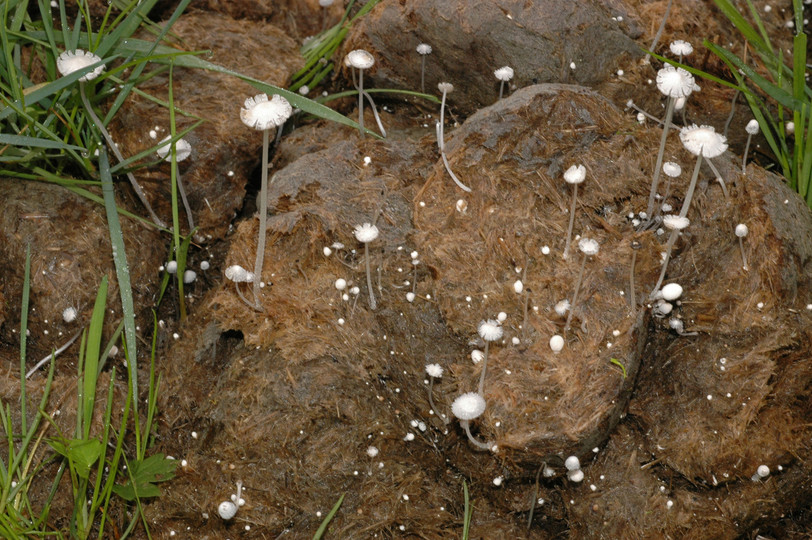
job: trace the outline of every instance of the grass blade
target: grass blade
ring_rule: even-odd
[[[127,351],[128,361],[127,365],[129,376],[133,389],[133,413],[137,418],[138,410],[137,361],[135,317],[130,278],[129,267],[127,263],[125,247],[117,210],[113,188],[113,183],[106,148],[101,147],[99,157],[99,166],[103,195],[111,241],[114,261],[121,300],[124,320],[125,344]]]
[[[340,497],[331,510],[325,518],[316,532],[313,537],[313,540],[320,540],[326,531],[331,521],[339,509],[344,499],[346,492],[340,496]]]
[[[106,274],[102,279],[98,289],[89,327],[83,373],[83,403],[82,407],[83,415],[82,434],[85,439],[89,438],[89,435],[93,414],[97,381],[101,342],[108,288],[108,279]]]

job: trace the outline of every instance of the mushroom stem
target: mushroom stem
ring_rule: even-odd
[[[635,268],[636,262],[637,250],[633,248],[633,251],[630,268],[630,303],[633,310],[636,310],[637,303],[636,300],[635,275]]]
[[[743,267],[742,267],[744,271],[748,271],[748,266],[744,248],[743,243],[743,239],[742,237],[738,237],[741,254],[743,263]]]
[[[748,133],[748,134],[742,160],[742,174],[745,175],[746,173],[746,169],[747,157],[751,141],[752,135],[753,134]]]
[[[649,49],[650,51],[654,51],[657,44],[664,30],[673,2],[673,0],[669,0],[666,7],[661,23],[656,33],[653,41]],[[646,62],[650,59],[650,56],[648,53],[645,57]]]
[[[120,163],[125,159],[102,122],[96,114],[89,101],[86,95],[84,81],[80,81],[79,84],[81,99],[90,117],[103,136],[107,144]],[[161,228],[167,228],[167,224],[157,216],[150,204],[142,188],[131,172],[126,172],[127,176],[137,196],[150,215],[153,222]]]
[[[471,192],[472,190],[461,182],[451,169],[446,155],[444,151],[444,111],[447,92],[444,90],[442,94],[440,118],[437,131],[438,142],[438,146],[441,152],[441,156],[445,167],[452,179],[459,188],[467,192]]]
[[[499,99],[501,100],[503,96],[503,91],[505,82],[503,79],[500,83],[500,88]]]
[[[686,217],[692,200],[698,178],[700,168],[702,161],[702,152],[701,148],[698,157],[697,155],[697,160],[688,189],[685,196],[681,210],[678,217]]]
[[[486,374],[488,357],[489,345],[489,341],[485,340],[485,345],[483,363],[478,388],[478,392],[480,395],[484,395],[484,383]]]
[[[718,170],[713,163],[710,158],[706,158],[707,163],[715,175],[718,182],[719,182],[723,192],[724,197],[726,201],[729,199],[729,193],[726,187],[724,180]]]
[[[256,306],[249,301],[244,295],[240,289],[239,284],[238,282],[235,282],[235,287],[238,295],[243,302],[247,305],[253,309],[256,309]]]
[[[442,93],[441,106],[441,111],[439,123],[438,145],[441,152],[444,152],[444,113],[447,91],[444,90]]]
[[[364,243],[365,249],[365,256],[366,272],[367,282],[369,294],[369,304],[371,310],[375,310],[377,306],[376,300],[374,295],[371,277],[368,248],[368,243],[366,242]]]
[[[667,99],[666,114],[656,163],[647,208],[647,215],[652,217],[654,208],[655,201],[665,148],[667,136],[673,115],[675,101],[670,95]]]
[[[434,377],[430,377],[429,390],[429,403],[436,416],[442,420],[447,425],[450,421],[445,415],[440,413],[439,410],[434,403],[433,398],[433,385]]]
[[[382,136],[385,138],[386,136],[386,132],[384,128],[380,117],[378,113],[377,108],[371,96],[368,92],[363,92],[363,93],[369,102],[375,119]]]
[[[491,446],[489,444],[481,442],[475,438],[472,434],[470,430],[470,421],[466,420],[461,420],[460,423],[461,427],[463,427],[471,443],[472,443],[478,448],[486,450],[490,450]]]
[[[421,92],[425,94],[425,67],[426,55],[421,54]]]
[[[253,286],[254,303],[253,308],[261,311],[262,307],[259,299],[260,293],[260,284],[262,280],[261,276],[263,267],[266,235],[267,219],[267,195],[268,173],[269,143],[269,129],[263,130],[261,181],[259,219],[259,229],[257,249],[254,271],[255,276]]]
[[[364,70],[359,68],[359,101],[358,105],[359,111],[359,129],[361,137],[364,138],[365,134],[364,127],[364,120],[363,99],[364,95],[363,86],[363,74]]]
[[[657,282],[654,288],[650,294],[650,299],[654,298],[662,283],[664,279],[669,261],[670,261],[670,255],[674,244],[679,234],[679,230],[674,230],[669,237],[666,248],[665,260],[664,260],[660,274]]]
[[[571,324],[571,320],[575,309],[578,295],[582,281],[587,255],[584,253],[576,284],[575,289],[565,325],[563,332],[565,336],[569,329]]]
[[[573,197],[571,205],[569,222],[566,242],[562,257],[565,259],[568,257],[568,252],[570,247],[572,234],[574,223],[574,218],[576,207],[577,199],[578,183],[573,184]]]

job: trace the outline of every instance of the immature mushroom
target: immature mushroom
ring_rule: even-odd
[[[748,134],[742,160],[742,174],[746,173],[747,154],[748,154],[752,136],[758,134],[760,127],[757,120],[751,119],[746,126],[745,130]]]
[[[429,44],[423,43],[419,43],[416,48],[417,53],[421,56],[421,92],[425,94],[425,62],[428,55],[432,53],[432,48]]]
[[[746,271],[748,270],[748,266],[746,258],[745,251],[743,245],[743,240],[748,234],[749,230],[746,224],[740,223],[735,228],[735,234],[738,238],[742,259],[743,264],[742,268]]]
[[[484,394],[484,384],[487,367],[489,344],[492,341],[497,341],[503,337],[503,330],[500,324],[497,320],[489,319],[480,322],[478,326],[478,332],[481,338],[485,341],[483,364],[478,389],[479,394]]]
[[[218,506],[218,514],[223,520],[227,521],[233,518],[236,514],[239,507],[245,505],[245,500],[241,497],[242,493],[242,481],[237,481],[237,493],[231,495],[230,500],[223,501]]]
[[[662,133],[646,212],[650,216],[652,215],[658,186],[666,140],[670,127],[675,105],[675,99],[689,96],[693,90],[695,84],[694,77],[686,70],[668,65],[658,71],[657,78],[657,86],[661,93],[667,96],[666,114]]]
[[[429,386],[429,404],[436,415],[447,425],[449,422],[445,415],[440,413],[438,408],[435,405],[433,399],[433,383],[435,378],[440,379],[443,375],[443,368],[438,364],[432,363],[425,366],[426,373],[428,374],[430,379]]]
[[[266,235],[269,145],[269,132],[272,127],[279,129],[292,114],[293,110],[289,102],[279,95],[273,95],[269,101],[267,94],[259,94],[245,99],[244,106],[240,111],[240,117],[243,123],[249,127],[263,132],[260,202],[259,207],[259,233],[256,260],[254,269],[255,279],[253,287],[254,301],[253,307],[258,310],[262,309],[259,298],[261,278],[264,256]]]
[[[670,192],[670,186],[673,178],[678,178],[681,174],[682,170],[680,165],[674,162],[667,162],[663,163],[662,168],[663,173],[668,177],[663,195],[661,201],[660,209],[662,212],[662,207],[669,196]]]
[[[369,294],[369,301],[370,309],[375,310],[377,306],[373,291],[368,249],[368,243],[374,241],[379,235],[379,230],[374,224],[364,223],[364,224],[356,226],[354,233],[356,239],[364,244],[366,270],[366,274]]]
[[[96,114],[87,97],[85,89],[85,83],[94,79],[103,73],[105,66],[101,64],[79,78],[80,97],[87,112],[96,127],[102,135],[119,162],[123,162],[124,158],[102,121]],[[57,57],[57,69],[63,77],[78,71],[89,67],[102,61],[100,57],[91,52],[80,49],[72,51],[65,51]],[[166,229],[166,224],[157,215],[151,207],[144,191],[131,172],[126,172],[127,176],[138,198],[147,210],[155,224]]]
[[[361,49],[357,49],[348,53],[346,57],[346,61],[350,67],[359,70],[359,81],[358,90],[359,98],[358,102],[359,116],[359,129],[362,139],[365,135],[364,128],[364,120],[363,99],[364,95],[363,86],[363,78],[364,70],[371,68],[374,64],[374,57],[368,51]]]
[[[597,241],[589,238],[584,237],[579,242],[579,249],[583,254],[583,258],[576,284],[570,311],[569,311],[563,332],[565,336],[569,329],[576,304],[579,291],[582,281],[586,260],[588,257],[596,255],[599,251],[599,245]]]
[[[171,136],[167,136],[161,141],[163,144],[157,148],[156,152],[160,158],[168,162],[172,163],[172,148],[174,148],[175,156],[175,163],[178,163],[188,158],[191,154],[191,146],[185,139],[181,138],[170,145]],[[177,177],[178,188],[187,216],[187,220],[189,227],[189,232],[193,231],[195,227],[192,213],[185,190],[182,183],[180,174],[178,172]]]
[[[487,450],[491,450],[491,445],[481,442],[474,438],[470,430],[470,421],[476,419],[484,413],[487,404],[481,394],[470,392],[457,397],[452,404],[452,413],[458,418],[470,441],[479,448]]]
[[[672,231],[669,237],[666,248],[665,257],[658,280],[651,294],[652,299],[657,292],[665,276],[671,253],[674,244],[681,231],[690,225],[690,221],[687,217],[674,215],[666,215],[663,219],[663,223],[668,229]]]
[[[455,89],[452,84],[447,82],[440,82],[438,85],[438,89],[442,92],[441,109],[440,119],[437,125],[437,133],[438,145],[445,168],[457,186],[467,192],[471,192],[471,189],[463,184],[452,171],[444,150],[444,113],[446,98],[447,94]]]
[[[501,100],[503,96],[503,92],[505,83],[510,81],[514,75],[514,69],[508,66],[504,66],[494,71],[494,75],[500,82],[500,88],[499,99]]]
[[[239,284],[242,283],[250,283],[255,281],[255,275],[239,265],[233,265],[226,268],[224,273],[225,273],[226,278],[234,282],[238,295],[244,303],[253,308],[255,306],[249,302],[240,289]]]
[[[578,185],[585,180],[586,170],[583,165],[572,165],[564,174],[564,178],[567,183],[573,185],[573,197],[570,212],[570,216],[565,247],[562,255],[565,260],[568,256],[568,252],[570,245],[574,222],[577,199]]]

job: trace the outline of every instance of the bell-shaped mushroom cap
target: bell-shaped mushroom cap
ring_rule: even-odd
[[[658,71],[656,81],[658,89],[665,95],[673,98],[686,97],[690,95],[694,89],[695,83],[693,75],[683,68],[675,68],[671,65],[667,65]]]
[[[681,56],[687,56],[693,53],[693,46],[689,42],[682,40],[676,40],[671,43],[669,47],[671,52],[676,55]]]
[[[346,61],[350,67],[353,67],[357,69],[370,69],[374,64],[374,58],[372,54],[365,50],[361,49],[356,49],[348,53],[346,57]]]
[[[269,101],[267,94],[259,94],[245,100],[244,107],[240,112],[240,117],[244,124],[258,130],[264,130],[281,126],[291,115],[293,110],[289,102],[284,98],[278,95],[273,95]]]
[[[374,241],[379,235],[379,229],[375,225],[368,223],[364,223],[364,224],[356,226],[354,230],[354,234],[356,238],[359,242],[366,243]]]
[[[448,82],[441,82],[439,83],[438,84],[438,88],[440,92],[444,93],[448,93],[452,92],[454,89],[454,85]]]
[[[599,251],[599,245],[596,240],[584,237],[579,240],[579,248],[581,252],[588,256],[596,255]]]
[[[577,184],[581,183],[585,180],[586,170],[583,165],[572,165],[564,174],[564,178],[567,183],[573,184]]]
[[[514,75],[514,70],[508,66],[504,66],[494,71],[494,76],[499,80],[505,82],[510,81]]]
[[[687,217],[683,217],[676,215],[665,215],[663,218],[663,223],[668,229],[673,230],[682,230],[690,225],[690,221]]]
[[[420,55],[426,55],[431,54],[433,49],[432,49],[431,45],[430,45],[426,43],[421,43],[417,45],[416,50]]]

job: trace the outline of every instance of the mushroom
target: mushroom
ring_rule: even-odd
[[[504,66],[494,71],[494,75],[500,82],[500,88],[499,99],[502,99],[504,87],[505,83],[510,81],[514,75],[514,69],[508,66]]]
[[[596,255],[599,250],[599,245],[596,240],[584,237],[579,242],[579,248],[583,255],[582,263],[580,269],[573,296],[573,298],[563,332],[566,336],[567,331],[569,330],[580,287],[581,286],[586,260],[588,257]]]
[[[697,156],[697,161],[692,176],[679,216],[686,217],[693,196],[698,178],[700,168],[703,157],[710,159],[718,156],[725,152],[728,148],[727,139],[720,134],[716,133],[713,127],[705,125],[700,126],[694,125],[685,127],[680,130],[680,138],[683,145],[688,151]]]
[[[568,251],[570,246],[577,200],[578,183],[579,184],[585,180],[586,170],[583,165],[572,165],[564,174],[565,181],[573,186],[573,196],[571,208],[566,242],[562,257],[565,259],[568,257]]]
[[[695,83],[693,75],[684,69],[668,65],[658,71],[656,80],[658,89],[667,97],[666,113],[651,188],[646,212],[649,216],[653,215],[655,197],[657,192],[665,145],[675,106],[675,99],[682,97],[688,97],[694,89]]]
[[[261,310],[259,295],[265,248],[267,212],[269,132],[272,127],[280,129],[293,112],[291,105],[286,99],[278,95],[273,95],[269,101],[267,94],[259,94],[245,99],[244,106],[240,111],[240,117],[243,123],[247,126],[263,132],[260,200],[259,207],[259,235],[254,272],[255,278],[253,286],[254,301],[253,308]]]
[[[364,244],[366,270],[366,274],[369,294],[369,301],[370,309],[375,310],[377,306],[373,291],[371,277],[368,248],[368,243],[375,240],[379,235],[379,231],[375,224],[366,223],[356,226],[354,233],[356,239]]]
[[[663,224],[672,231],[666,246],[665,259],[657,282],[651,294],[652,299],[657,292],[665,276],[671,253],[674,244],[681,231],[690,225],[690,220],[684,216],[670,215],[666,215],[663,219]]]
[[[348,53],[346,57],[346,62],[351,68],[359,70],[359,78],[358,85],[359,101],[358,105],[359,111],[359,131],[362,138],[364,137],[364,120],[363,99],[364,95],[363,86],[363,78],[364,70],[371,68],[374,64],[374,57],[368,51],[361,49],[357,49]]]
[[[743,240],[748,234],[749,230],[746,224],[740,223],[735,228],[735,234],[738,238],[742,259],[743,264],[742,268],[746,271],[748,270],[748,266],[744,249],[743,244]]]
[[[447,82],[440,82],[438,85],[438,89],[442,92],[441,109],[440,119],[437,125],[436,131],[437,133],[438,145],[445,168],[457,186],[467,192],[471,192],[471,188],[464,185],[456,176],[451,169],[444,150],[444,111],[447,94],[455,89],[452,84]]]
[[[90,70],[78,79],[81,100],[88,114],[96,127],[102,135],[119,162],[125,161],[123,155],[107,130],[104,124],[96,114],[87,97],[85,89],[85,83],[93,80],[103,73],[105,67],[100,57],[92,52],[78,49],[71,51],[65,51],[57,57],[57,69],[63,77],[98,64],[94,69]],[[166,224],[157,215],[152,208],[142,188],[131,172],[126,172],[127,176],[137,196],[147,210],[155,224],[166,229]]]
[[[181,138],[170,144],[171,137],[167,136],[161,142],[162,144],[155,150],[159,157],[165,161],[172,163],[172,156],[174,153],[176,163],[183,161],[191,155],[191,146],[185,139]],[[186,193],[182,183],[180,174],[176,174],[178,191],[180,193],[182,202],[187,215],[187,220],[190,233],[195,229],[193,217]]]
[[[489,319],[480,322],[478,326],[478,332],[481,338],[485,341],[485,345],[482,370],[481,372],[478,390],[479,394],[484,394],[484,384],[487,367],[489,344],[492,341],[497,341],[503,337],[503,330],[500,324],[497,320]]]
[[[457,397],[452,404],[452,412],[460,421],[460,425],[465,431],[470,441],[479,448],[487,450],[491,450],[491,445],[478,441],[472,434],[470,430],[470,421],[475,419],[482,415],[486,407],[486,403],[482,395],[474,392],[470,392]]]
[[[746,174],[746,168],[747,156],[749,149],[751,141],[752,136],[758,134],[760,127],[758,121],[752,118],[745,127],[746,134],[748,134],[742,160],[742,174]]]
[[[425,94],[425,62],[428,55],[432,53],[432,48],[429,44],[423,43],[419,43],[416,48],[417,53],[421,56],[421,92]]]
[[[443,369],[439,364],[433,363],[425,365],[425,369],[430,378],[429,387],[429,404],[436,415],[447,425],[449,422],[445,415],[441,414],[433,401],[433,397],[432,393],[433,389],[433,382],[435,378],[440,379],[443,375]]]

